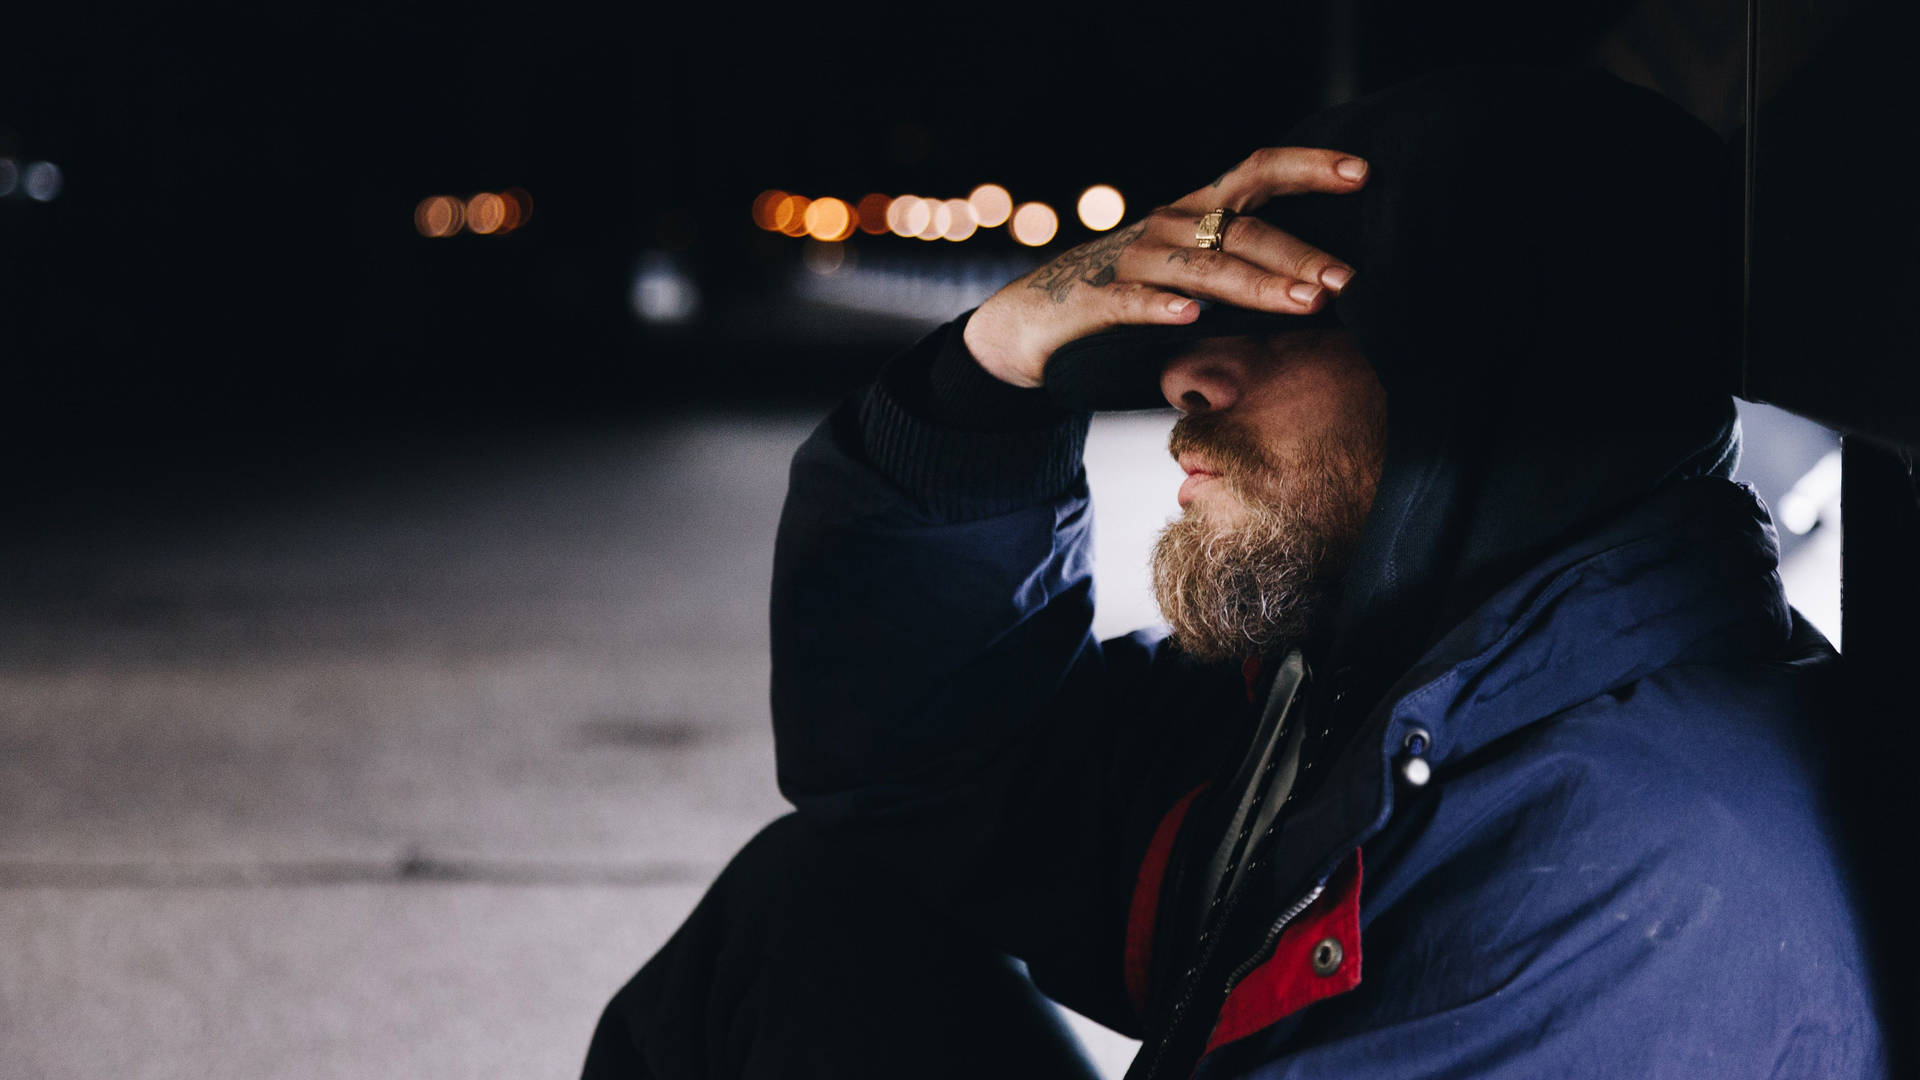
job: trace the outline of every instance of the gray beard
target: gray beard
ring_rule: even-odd
[[[1343,447],[1319,446],[1288,474],[1283,492],[1253,492],[1236,476],[1223,477],[1243,505],[1240,520],[1231,526],[1215,521],[1196,505],[1164,529],[1155,546],[1151,564],[1156,600],[1178,646],[1202,661],[1213,662],[1264,654],[1301,644],[1324,631],[1372,498],[1371,483],[1362,485],[1354,456]]]

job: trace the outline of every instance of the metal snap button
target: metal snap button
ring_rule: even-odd
[[[1431,767],[1423,755],[1431,748],[1431,735],[1426,729],[1414,727],[1405,735],[1403,742],[1404,755],[1399,767],[1402,778],[1410,785],[1416,787],[1424,786],[1431,777]]]
[[[1339,970],[1344,958],[1344,950],[1339,940],[1329,936],[1317,943],[1312,951],[1311,960],[1313,971],[1320,976],[1331,976]]]

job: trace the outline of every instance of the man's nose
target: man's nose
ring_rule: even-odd
[[[1178,357],[1169,362],[1163,371],[1160,382],[1161,389],[1167,402],[1185,414],[1222,411],[1232,407],[1241,397],[1247,374],[1244,363],[1237,358],[1198,350]]]

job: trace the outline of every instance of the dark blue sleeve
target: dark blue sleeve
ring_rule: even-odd
[[[831,415],[796,454],[778,538],[772,603],[773,707],[780,784],[801,812],[875,839],[875,851],[944,911],[1026,961],[1043,989],[1110,1025],[1130,1027],[1121,986],[1126,908],[1139,857],[1159,815],[1181,793],[1154,751],[1171,717],[1151,703],[1203,679],[1144,634],[1103,643],[1092,636],[1091,511],[1079,458],[1087,416],[1036,411],[1039,423],[972,431],[930,421],[902,404],[897,369]],[[895,365],[935,362],[910,353]],[[952,345],[935,337],[922,350]]]

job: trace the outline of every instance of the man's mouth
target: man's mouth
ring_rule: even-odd
[[[1219,474],[1209,467],[1209,463],[1197,457],[1183,455],[1178,462],[1187,475],[1177,494],[1178,505],[1184,510],[1193,499],[1197,490],[1207,482],[1218,478]]]
[[[1218,475],[1218,470],[1206,459],[1195,453],[1186,453],[1178,456],[1176,460],[1178,465],[1186,474],[1190,476],[1200,473],[1211,475]]]

